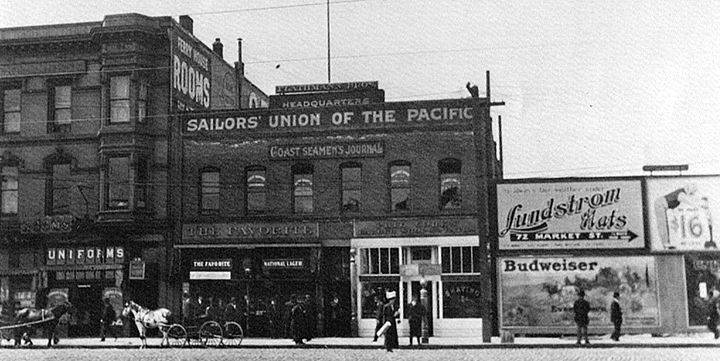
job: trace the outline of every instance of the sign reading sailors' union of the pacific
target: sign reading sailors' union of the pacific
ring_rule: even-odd
[[[470,98],[434,101],[398,102],[324,108],[272,109],[256,109],[229,111],[187,113],[180,115],[183,125],[183,134],[188,135],[202,134],[207,135],[240,135],[244,134],[302,132],[337,130],[380,129],[417,128],[454,125],[470,125],[474,121],[482,120],[485,109],[486,99],[474,99]]]
[[[477,233],[477,220],[473,218],[468,217],[464,218],[415,219],[393,219],[373,221],[356,221],[354,224],[354,235],[359,238],[388,237],[426,236],[472,235]]]
[[[247,240],[270,239],[311,239],[319,237],[319,230],[318,223],[292,222],[279,222],[275,223],[222,223],[200,224],[184,224],[182,228],[182,241],[201,240]]]

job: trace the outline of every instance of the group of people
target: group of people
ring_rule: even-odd
[[[576,344],[581,344],[581,339],[584,339],[585,344],[589,344],[588,336],[588,332],[590,304],[585,298],[585,293],[582,289],[578,291],[578,298],[574,303],[573,307],[574,315],[574,320],[577,326],[577,339]],[[611,339],[617,342],[620,338],[622,322],[623,318],[622,311],[619,300],[620,296],[619,292],[615,292],[614,291],[610,309],[610,319],[614,326],[614,331],[611,336]]]
[[[245,316],[241,310],[243,309],[238,305],[236,297],[231,297],[227,303],[221,298],[208,297],[206,300],[203,296],[191,297],[188,293],[184,293],[182,305],[182,322],[186,325],[194,325],[206,321],[212,320],[220,323],[229,322],[236,322],[242,324]]]
[[[384,336],[384,344],[386,351],[390,352],[399,346],[397,328],[397,324],[401,322],[398,318],[400,314],[399,308],[396,304],[396,291],[386,291],[384,300],[381,296],[383,292],[378,292],[375,297],[375,304],[376,308],[375,313],[376,325],[373,342],[377,341],[379,336]],[[413,345],[413,339],[417,339],[417,345],[421,344],[422,319],[425,314],[425,309],[418,301],[417,297],[413,297],[412,301],[407,308],[407,313],[409,325],[409,345]]]

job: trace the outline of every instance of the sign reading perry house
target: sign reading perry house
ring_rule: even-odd
[[[718,251],[720,246],[720,177],[716,176],[706,177],[656,177],[647,179],[646,188],[646,200],[645,204],[647,209],[651,249],[655,251],[674,251],[681,250],[704,251]]]
[[[500,249],[586,249],[609,248],[643,248],[645,243],[640,180],[619,180],[617,181],[593,181],[530,183],[506,183],[497,185],[498,219],[498,237]]]
[[[385,147],[383,141],[360,141],[356,142],[347,142],[339,143],[335,142],[315,144],[286,144],[269,146],[268,151],[270,160],[318,159],[333,158],[356,158],[379,157],[383,156]]]
[[[318,223],[298,222],[278,222],[276,223],[224,223],[202,224],[184,224],[182,228],[182,239],[183,243],[201,242],[205,243],[237,241],[244,242],[250,242],[269,239],[296,240],[317,239],[319,236],[319,228]]]
[[[169,30],[171,41],[172,76],[172,95],[179,110],[206,109],[210,107],[211,82],[210,55],[207,49],[189,35],[184,33],[181,29]]]
[[[311,108],[285,109],[255,109],[181,114],[183,134],[189,135],[240,136],[244,134],[302,132],[338,130],[418,128],[426,127],[456,125],[470,125],[475,121],[483,121],[485,99],[468,99],[385,103],[353,106],[310,109]]]

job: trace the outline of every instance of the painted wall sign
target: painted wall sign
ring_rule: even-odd
[[[223,270],[232,270],[232,259],[212,259],[210,260],[206,259],[204,260],[193,260],[191,266],[191,270],[210,270],[214,271]]]
[[[141,260],[132,260],[129,264],[129,279],[134,280],[141,280],[145,279],[145,262]]]
[[[58,281],[73,281],[96,280],[102,280],[104,279],[111,280],[115,279],[116,274],[116,270],[90,269],[75,269],[71,270],[61,270],[55,271],[55,279]]]
[[[231,279],[231,271],[190,271],[189,276],[190,280],[227,280]]]
[[[48,248],[46,255],[46,265],[50,266],[59,265],[82,265],[105,264],[122,264],[125,260],[124,247],[79,247],[77,248]]]
[[[646,201],[651,249],[655,251],[672,251],[681,250],[704,251],[718,251],[720,244],[720,177],[664,177],[660,178],[648,178],[646,184]]]
[[[292,85],[276,86],[275,92],[278,94],[297,93],[318,92],[347,91],[373,89],[378,89],[378,81],[364,81],[362,82],[330,83],[304,84]]]
[[[172,68],[171,72],[172,86],[172,95],[178,110],[206,109],[210,107],[211,85],[211,72],[209,51],[191,36],[180,29],[169,29],[171,44],[171,54]]]
[[[300,269],[305,267],[304,259],[292,259],[263,259],[263,268],[268,269]]]
[[[451,219],[394,219],[374,221],[358,221],[354,222],[354,236],[359,238],[392,237],[421,236],[469,235],[477,234],[477,220],[473,218],[453,218]]]
[[[561,328],[573,332],[575,328],[573,306],[578,290],[583,289],[586,295],[585,299],[591,304],[590,327],[612,327],[609,309],[613,292],[620,291],[620,300],[624,318],[623,327],[659,327],[660,321],[656,267],[654,258],[646,256],[632,257],[587,257],[557,256],[555,257],[531,257],[499,258],[498,263],[500,306],[500,320],[501,328],[517,328],[530,331],[547,332],[555,328],[559,333]]]
[[[471,125],[473,121],[482,121],[487,109],[482,106],[485,100],[469,99],[383,103],[375,104],[326,108],[268,109],[255,109],[181,114],[183,134],[188,135],[229,136],[255,135],[259,133],[285,133],[334,130],[418,128],[425,128],[434,126],[463,125]]]
[[[22,222],[20,225],[20,229],[21,233],[26,234],[40,233],[43,234],[68,233],[73,230],[75,222],[75,217],[70,215],[57,215],[55,216],[47,216],[37,219]]]
[[[297,239],[318,238],[319,234],[318,223],[282,222],[276,223],[227,223],[205,224],[183,224],[182,235],[183,240],[249,240],[272,239]]]
[[[309,108],[332,107],[355,105],[366,105],[374,103],[381,103],[385,101],[385,95],[383,90],[369,90],[365,91],[339,92],[316,93],[310,94],[274,95],[269,96],[270,108]]]
[[[626,181],[605,181],[497,184],[498,217],[498,237],[500,249],[550,249],[644,248],[645,243],[642,206],[641,185],[639,179]]]
[[[268,151],[270,160],[318,159],[335,158],[355,158],[380,157],[384,155],[384,143],[380,141],[368,141],[366,142],[338,143],[337,142],[316,144],[286,144],[269,146]]]

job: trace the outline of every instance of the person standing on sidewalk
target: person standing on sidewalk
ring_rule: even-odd
[[[578,291],[578,299],[574,303],[573,307],[574,313],[574,319],[576,323],[577,327],[577,340],[576,344],[581,344],[581,338],[584,338],[585,344],[589,344],[588,336],[588,332],[589,316],[590,304],[584,299],[585,293],[582,289]]]
[[[386,293],[387,303],[383,309],[383,324],[387,323],[391,324],[384,334],[385,340],[385,347],[387,352],[391,352],[399,346],[396,320],[399,315],[399,311],[395,305],[396,291],[390,291]]]
[[[376,325],[374,335],[373,342],[377,342],[378,338],[377,332],[379,331],[383,324],[383,314],[384,304],[381,299],[379,295],[374,296],[375,306],[375,313]]]
[[[619,341],[621,330],[622,320],[623,322],[622,310],[619,301],[619,292],[614,292],[612,301],[611,306],[611,313],[610,317],[612,322],[614,326],[614,331],[611,337],[615,342]]]
[[[718,295],[716,290],[713,289],[711,298],[709,299],[707,311],[708,313],[707,319],[708,327],[713,334],[715,339],[717,339],[720,337],[720,333],[718,330],[718,320],[720,319],[720,315],[718,312]]]
[[[100,332],[101,342],[104,342],[106,337],[106,332],[113,336],[117,339],[117,335],[112,325],[116,318],[116,313],[109,300],[109,298],[103,298],[103,307],[101,315],[101,328]]]
[[[409,345],[413,345],[413,337],[416,337],[418,346],[422,345],[421,344],[422,318],[425,312],[424,308],[418,301],[418,297],[413,297],[412,301],[408,309],[408,318],[410,330],[409,341]]]

